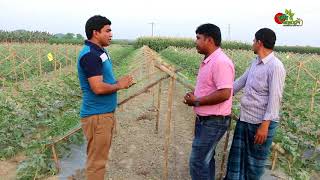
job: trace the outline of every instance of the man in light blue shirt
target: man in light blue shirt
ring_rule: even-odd
[[[97,15],[88,19],[85,27],[87,39],[84,44],[84,46],[79,55],[77,66],[80,85],[82,92],[82,103],[80,112],[81,124],[83,131],[88,143],[87,148],[86,175],[86,179],[91,180],[103,180],[105,175],[106,169],[105,169],[108,158],[109,149],[110,149],[115,121],[114,113],[117,105],[117,92],[122,89],[128,89],[133,83],[133,78],[128,75],[116,80],[116,79],[113,73],[111,56],[105,48],[110,45],[112,37],[111,25],[111,21],[103,16]]]
[[[276,35],[271,29],[263,28],[256,32],[252,48],[257,57],[253,60],[251,65],[241,77],[234,82],[234,94],[235,94],[244,88],[244,93],[241,99],[241,105],[240,118],[237,123],[229,156],[226,179],[235,180],[249,179],[250,180],[258,180],[263,175],[265,163],[268,158],[272,141],[279,119],[279,112],[284,85],[286,72],[282,63],[274,54],[273,51],[276,39]]]

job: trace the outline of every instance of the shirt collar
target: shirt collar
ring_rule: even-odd
[[[99,51],[101,51],[105,52],[105,49],[90,41],[89,40],[85,40],[85,45],[87,45],[94,48],[95,49]]]
[[[270,60],[274,58],[274,52],[271,52],[269,55],[262,59],[261,60],[258,56],[257,58],[258,62],[257,60],[257,64],[263,63],[264,64],[268,63]]]
[[[203,61],[204,64],[206,64],[211,60],[216,58],[218,54],[219,55],[220,54],[222,50],[221,49],[220,47],[217,49],[210,55],[205,59]]]

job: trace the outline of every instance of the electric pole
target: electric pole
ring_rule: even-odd
[[[231,41],[231,28],[229,23],[228,26],[228,40]]]
[[[152,33],[151,35],[153,38],[154,34],[154,27],[155,23],[153,22],[147,24],[151,24],[152,32],[151,30]]]

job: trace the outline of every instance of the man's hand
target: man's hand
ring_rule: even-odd
[[[256,133],[254,143],[257,144],[262,144],[266,141],[268,134],[268,130],[270,122],[271,121],[265,120],[267,121],[263,121],[263,124],[262,122],[259,128],[258,128]]]
[[[188,105],[189,106],[194,106],[194,101],[196,100],[196,96],[194,96],[193,92],[191,92],[187,93],[184,97],[184,103]]]
[[[126,89],[130,87],[132,84],[133,86],[134,81],[132,80],[134,80],[132,76],[131,75],[127,75],[127,76],[122,77],[118,80],[117,85],[119,89]]]

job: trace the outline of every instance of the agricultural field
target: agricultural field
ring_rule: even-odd
[[[79,125],[79,110],[81,99],[81,95],[75,65],[78,52],[82,46],[64,45],[32,44],[18,44],[0,44],[1,67],[0,72],[2,80],[0,91],[0,159],[4,160],[19,154],[26,156],[24,161],[20,164],[17,170],[17,177],[23,179],[31,179],[45,175],[55,174],[55,168],[51,159],[51,150],[45,145],[54,138],[64,134],[71,129]],[[119,76],[128,71],[125,63],[129,63],[125,57],[135,50],[130,46],[125,46],[113,45],[108,49],[112,54],[112,58],[116,61],[115,65],[115,73]],[[70,137],[69,142],[76,143],[82,143],[82,133]],[[57,148],[62,155],[68,147],[63,142]],[[48,52],[52,54],[54,60],[49,60],[47,56]],[[16,55],[14,59],[11,59],[10,52]]]
[[[305,179],[313,171],[320,171],[320,159],[319,155],[320,141],[319,143],[320,135],[320,75],[319,71],[320,65],[320,56],[315,54],[278,53],[275,54],[281,59],[285,66],[287,72],[281,116],[281,123],[274,141],[280,143],[287,153],[286,157],[281,157],[281,166],[290,175],[299,179]],[[182,73],[189,77],[190,81],[194,83],[195,79],[202,56],[197,53],[196,49],[191,49],[170,47],[159,52],[164,58],[182,68]],[[225,52],[234,61],[236,68],[236,77],[238,77],[246,70],[254,56],[253,51],[241,50],[234,50],[226,49]],[[237,114],[239,111],[239,95],[235,99],[233,111]]]
[[[79,126],[79,110],[81,95],[76,70],[76,59],[81,46],[77,45],[67,45],[23,43],[1,43],[0,49],[0,160],[4,161],[16,156],[23,156],[24,160],[18,165],[17,174],[17,179],[30,179],[46,177],[57,173],[52,159],[51,149],[46,146],[53,138],[60,136],[72,129]],[[314,54],[301,54],[289,52],[276,52],[277,56],[283,61],[287,71],[286,83],[281,116],[281,123],[274,142],[279,143],[286,151],[286,155],[279,156],[279,167],[287,174],[295,179],[307,179],[315,172],[320,172],[319,142],[320,136],[320,74],[318,70],[320,66],[320,55]],[[135,74],[141,79],[146,79],[148,75],[144,74],[149,66],[144,66],[138,69],[143,64],[146,55],[141,49],[142,43],[134,45],[111,45],[108,49],[113,60],[114,70],[117,77],[130,72]],[[198,69],[202,56],[198,54],[194,48],[180,47],[167,47],[166,41],[161,41],[158,48],[152,47],[159,52],[158,56],[167,62],[175,65],[188,80],[194,84]],[[226,53],[232,58],[236,66],[236,76],[239,77],[249,65],[254,55],[251,50],[225,49]],[[142,133],[148,133],[149,121],[141,121],[141,117],[149,117],[148,113],[152,114],[152,110],[144,111],[142,115],[137,114],[139,121],[131,120],[138,123],[134,130],[145,127],[144,131],[137,131],[143,134],[144,140],[157,145],[156,137]],[[58,145],[57,149],[60,157],[69,152],[69,144],[83,144],[83,137],[81,131]],[[125,119],[135,119],[128,114],[135,112],[142,103],[133,101],[132,106],[128,106]],[[191,128],[190,124],[185,123],[185,131],[180,132],[179,136],[191,139],[191,134],[185,135]],[[239,95],[235,99],[233,112],[239,114]],[[116,137],[125,143],[130,135],[128,128],[128,133],[124,133],[124,137]],[[123,131],[132,125],[124,120],[121,125]],[[146,96],[140,97],[143,101],[152,104]],[[180,151],[187,157],[188,150],[184,149]],[[131,92],[124,91],[120,97],[126,96]],[[176,102],[184,92],[179,92],[177,96]],[[190,144],[183,144],[180,148],[187,148]],[[117,156],[115,156],[115,160],[110,162],[116,166]],[[133,145],[132,147],[140,148],[139,144]],[[125,147],[114,150],[116,155],[118,151]],[[181,107],[178,111],[188,111]],[[136,87],[143,88],[138,83]],[[183,143],[182,138],[177,141]],[[182,178],[188,174],[181,174]],[[154,148],[158,151],[161,147]],[[179,124],[185,122],[179,120]],[[110,169],[112,173],[116,169]],[[142,151],[137,151],[142,155]]]

